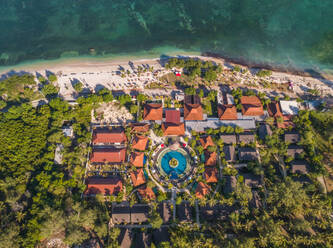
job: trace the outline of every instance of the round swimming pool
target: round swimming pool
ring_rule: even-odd
[[[161,159],[161,166],[163,170],[166,174],[170,176],[171,179],[177,179],[179,175],[183,174],[185,170],[187,165],[187,161],[185,156],[180,152],[171,150],[171,151],[166,152]],[[177,162],[173,164],[173,161]]]

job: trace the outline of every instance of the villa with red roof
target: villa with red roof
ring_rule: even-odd
[[[205,166],[215,166],[217,162],[217,153],[215,152],[209,153],[211,152],[205,151],[204,156],[205,154]]]
[[[216,167],[206,167],[205,170],[204,177],[207,183],[217,183],[218,181],[218,176],[217,178],[218,172],[218,171]]]
[[[267,108],[268,114],[272,117],[281,117],[283,116],[281,110],[279,103],[280,102],[275,101],[272,101],[272,102],[268,104]]]
[[[95,163],[121,163],[125,161],[126,151],[126,149],[122,148],[121,149],[117,148],[94,148],[91,154],[90,158],[90,162]]]
[[[133,149],[141,151],[147,150],[146,149],[148,145],[148,138],[143,136],[135,135],[135,136],[132,142],[132,149]]]
[[[201,138],[200,137],[200,142],[203,148],[206,149],[210,146],[215,146],[215,145],[211,136],[206,136]]]
[[[225,104],[223,105],[219,105],[218,108],[218,116],[220,120],[236,120],[238,119],[237,114],[237,110],[235,105],[229,104]]]
[[[185,135],[185,128],[184,123],[175,124],[173,123],[162,123],[162,128],[164,136],[181,136]]]
[[[203,112],[200,100],[200,97],[196,95],[187,95],[186,97],[185,95],[184,106],[184,119],[187,120],[203,120]]]
[[[131,154],[130,163],[136,167],[143,167],[144,163],[144,158],[145,154],[142,152],[135,152]]]
[[[150,121],[162,120],[163,118],[163,111],[162,104],[158,103],[149,103],[151,104],[146,104],[144,105],[143,118],[145,120],[152,120]]]
[[[153,192],[152,188],[151,188],[146,185],[142,185],[144,186],[140,186],[137,190],[141,198],[148,200],[154,200],[156,197],[154,191]]]
[[[170,123],[179,124],[180,122],[180,111],[178,110],[165,110],[165,114],[166,118],[165,117],[165,122]]]
[[[257,96],[242,96],[241,99],[242,109],[242,113],[243,115],[252,116],[259,116],[264,115],[263,107],[260,100]]]
[[[144,173],[143,169],[139,169],[135,171],[132,171],[130,175],[134,188],[135,187],[136,187],[145,183],[146,182]]]
[[[125,143],[127,139],[123,128],[119,127],[114,127],[111,129],[95,129],[93,132],[92,142],[94,145],[101,144],[120,144]]]
[[[210,187],[206,184],[202,182],[198,182],[198,184],[196,188],[196,194],[195,192],[196,197],[200,199],[204,198],[205,195],[209,193],[210,189]]]
[[[86,181],[87,187],[83,194],[86,196],[93,196],[99,194],[106,196],[111,195],[115,195],[118,193],[122,190],[123,184],[120,177],[113,177],[111,178],[88,178]]]

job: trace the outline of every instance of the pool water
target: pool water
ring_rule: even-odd
[[[187,165],[186,159],[184,155],[177,151],[169,151],[162,157],[161,162],[161,166],[165,173],[170,176],[171,179],[177,179],[180,174],[183,174],[186,168],[186,163]],[[169,163],[172,158],[176,159],[178,161],[178,165],[175,167],[171,167],[169,164]]]

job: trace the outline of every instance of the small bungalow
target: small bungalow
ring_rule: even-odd
[[[99,177],[93,178],[88,178],[86,181],[87,188],[84,192],[85,197],[86,196],[94,196],[98,194],[100,194],[106,196],[115,195],[122,191],[123,184],[121,178],[121,177],[116,176],[118,177],[111,177],[103,178]]]
[[[143,118],[145,120],[155,121],[160,120],[162,121],[163,117],[163,111],[162,104],[160,103],[149,103],[151,104],[146,104],[144,105]]]
[[[292,128],[296,126],[295,125],[292,120],[293,118],[293,116],[291,115],[284,115],[283,118],[283,122],[281,123],[277,122],[277,126],[278,128],[282,128],[284,129],[292,127]]]
[[[206,150],[204,153],[205,159],[205,166],[215,166],[217,162],[217,153],[215,152],[210,152]]]
[[[269,115],[269,116],[277,118],[275,117],[282,117],[282,114],[280,106],[278,101],[273,101],[267,105],[267,111]]]
[[[242,106],[242,114],[245,116],[259,116],[264,115],[263,107],[260,100],[257,96],[242,96],[240,101]]]
[[[112,127],[111,129],[109,128],[100,128],[93,130],[92,141],[93,144],[96,145],[115,144],[122,144],[126,142],[127,140],[124,130],[122,127]]]
[[[149,127],[150,128],[148,123],[131,123],[130,125],[132,129],[133,132],[140,133],[145,133],[149,131]]]
[[[196,189],[195,196],[196,194],[196,197],[200,199],[205,197],[205,195],[207,195],[210,191],[210,187],[206,184],[202,182],[198,182]]]
[[[267,124],[262,124],[264,125],[260,125],[258,129],[259,137],[261,140],[265,141],[265,140],[267,136],[271,136],[272,135],[272,131],[269,125]]]
[[[163,220],[163,223],[168,223],[172,220],[173,216],[172,208],[172,204],[171,202],[167,202],[165,201],[159,205],[159,211],[160,215]]]
[[[290,131],[292,132],[285,132],[284,136],[284,140],[285,142],[290,144],[297,143],[300,141],[300,137],[299,133],[295,131]]]
[[[247,147],[240,147],[238,150],[238,156],[240,161],[253,161],[258,159],[258,155],[256,149]]]
[[[220,137],[226,145],[227,144],[235,144],[237,143],[236,136],[235,134],[221,134]]]
[[[148,145],[148,137],[136,135],[135,136],[133,139],[132,144],[132,149],[139,150],[139,151],[143,151],[147,149]]]
[[[242,177],[243,175],[245,185],[251,188],[257,188],[261,186],[262,184],[261,179],[259,175],[255,175],[251,173],[245,173],[247,174],[242,174]]]
[[[291,146],[288,146],[287,151],[287,155],[294,158],[304,152],[304,150],[302,146],[293,145],[289,145]]]
[[[131,154],[130,163],[134,166],[138,168],[142,168],[144,165],[145,154],[142,152],[135,152]]]
[[[234,162],[236,161],[236,157],[235,148],[233,145],[225,145],[223,148],[223,152],[225,156],[225,160],[228,162]]]
[[[130,223],[130,207],[128,202],[122,202],[124,203],[116,204],[112,204],[112,209],[111,213],[112,223],[115,224],[119,224],[126,223],[124,224]]]
[[[156,197],[154,192],[151,188],[146,185],[143,185],[141,186],[137,189],[138,193],[142,200],[143,199],[150,201],[155,199]]]
[[[216,167],[206,167],[205,170],[204,177],[206,182],[209,183],[217,183],[218,181],[218,171]]]
[[[165,121],[166,123],[170,123],[179,124],[180,122],[180,111],[178,110],[165,110],[165,117],[166,115]]]
[[[296,160],[291,163],[291,173],[296,174],[294,173],[303,174],[308,174],[309,170],[309,166],[307,162],[303,160]]]
[[[284,115],[297,115],[299,111],[299,105],[296,100],[289,101],[283,100],[281,100],[280,103],[281,108],[283,116]]]
[[[199,141],[200,141],[201,145],[204,149],[206,149],[210,146],[215,146],[215,144],[211,136],[204,136],[206,137],[201,137]]]
[[[255,138],[254,133],[250,132],[243,132],[245,133],[238,134],[238,141],[239,143],[243,143],[247,144],[255,142]]]
[[[94,147],[90,157],[90,162],[93,163],[110,163],[119,164],[124,162],[125,161],[126,151],[124,148],[100,148]]]
[[[149,205],[143,204],[134,204],[131,208],[131,223],[143,223],[147,221],[148,221],[148,217],[150,209]]]
[[[180,222],[192,222],[192,214],[193,210],[190,204],[191,203],[186,202],[182,202],[179,206],[178,204],[176,208],[177,217]]]
[[[218,108],[218,116],[220,120],[236,120],[238,119],[237,114],[237,110],[235,105],[232,105],[226,104],[224,105],[219,105]]]
[[[136,170],[131,172],[130,176],[134,187],[136,187],[145,183],[146,181],[143,169],[138,169]]]
[[[201,104],[200,97],[196,95],[186,95],[184,101],[184,119],[187,120],[203,120],[203,112]]]
[[[185,134],[185,128],[184,123],[175,124],[173,123],[162,123],[162,128],[164,136],[184,136]]]
[[[237,180],[235,176],[229,175],[231,176],[226,176],[226,181],[224,189],[223,189],[225,194],[231,194],[236,189],[237,185]]]

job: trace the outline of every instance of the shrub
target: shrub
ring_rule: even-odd
[[[265,70],[263,69],[259,71],[256,75],[259,77],[267,77],[272,75],[272,71],[268,70]]]
[[[55,74],[52,74],[48,76],[48,78],[50,82],[54,82],[57,81],[57,78]]]

